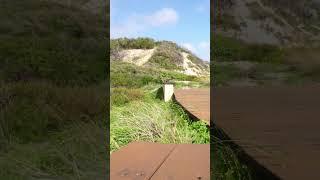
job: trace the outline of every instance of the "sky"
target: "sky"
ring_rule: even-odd
[[[210,60],[210,0],[111,0],[110,13],[110,32],[111,38],[128,37],[128,38],[145,37],[149,37],[158,40],[164,40],[173,41],[182,46],[188,49],[201,58],[208,61]]]

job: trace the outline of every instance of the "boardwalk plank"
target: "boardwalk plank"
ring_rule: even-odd
[[[206,89],[197,88],[195,89],[179,89],[175,90],[174,94],[175,96],[175,100],[187,111],[193,116],[197,118],[198,119],[203,120],[209,124],[210,126],[210,89],[206,88]]]
[[[320,179],[320,173],[317,172],[320,165],[320,135],[319,131],[320,127],[320,87],[299,87],[248,88],[240,88],[220,88],[214,89],[213,122],[219,127],[236,143],[241,147],[253,158],[282,179],[294,180],[309,179]]]
[[[177,146],[169,157],[155,174],[152,178],[152,180],[182,180],[193,179],[210,180],[210,146],[207,144],[179,144]]]
[[[209,144],[204,145],[196,144],[170,144],[148,143],[134,142],[136,143],[131,143],[127,146],[111,154],[111,160],[110,179],[115,180],[167,180],[176,180],[197,179],[206,180],[210,180],[210,148]]]
[[[111,158],[110,175],[110,179],[115,180],[149,180],[152,176],[166,159],[172,151],[176,145],[172,144],[161,144],[142,142],[134,142],[123,148],[117,151],[112,153]]]

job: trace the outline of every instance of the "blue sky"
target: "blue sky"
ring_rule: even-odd
[[[204,60],[210,60],[210,0],[111,0],[111,38],[127,37],[131,38],[136,37],[149,37],[158,40],[166,40],[173,41],[187,48]]]

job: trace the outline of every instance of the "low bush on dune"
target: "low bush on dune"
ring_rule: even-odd
[[[144,95],[144,93],[141,89],[137,89],[119,88],[112,88],[110,94],[111,92],[111,97],[110,95],[111,101],[111,107],[115,105],[116,106],[120,106],[128,103],[132,101],[139,100],[143,99]]]
[[[111,86],[114,87],[140,88],[148,85],[153,83],[155,84],[159,84],[163,83],[164,80],[173,80],[194,81],[201,81],[201,78],[196,76],[186,75],[180,72],[164,70],[150,67],[140,67],[132,64],[121,62],[111,62],[110,74]]]

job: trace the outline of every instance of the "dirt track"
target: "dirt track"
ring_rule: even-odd
[[[319,170],[320,164],[320,86],[299,88],[280,87],[264,88],[238,88],[220,88],[214,89],[212,106],[213,117],[212,122],[220,128],[237,144],[250,156],[282,179],[291,180],[315,180],[320,179],[320,174]]]

